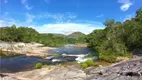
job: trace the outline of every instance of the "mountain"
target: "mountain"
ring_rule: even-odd
[[[47,35],[52,35],[58,37],[65,37],[67,36],[63,34],[53,33],[41,33]]]
[[[86,35],[84,33],[80,32],[75,32],[66,36],[69,38],[72,38],[77,39],[81,37],[84,37]]]

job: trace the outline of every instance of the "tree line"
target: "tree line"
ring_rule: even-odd
[[[70,37],[68,37],[73,35],[71,34],[67,36],[66,35],[60,36],[58,35],[60,34],[42,34],[36,31],[35,29],[27,27],[22,26],[18,27],[15,26],[17,25],[11,25],[13,26],[1,27],[0,28],[0,40],[10,42],[23,42],[25,43],[36,42],[44,44],[46,46],[62,46],[66,44],[72,44],[84,42],[84,38],[85,34],[84,36],[80,36]],[[84,33],[79,33],[82,34]],[[77,33],[76,35],[78,35]]]
[[[110,62],[115,62],[116,58],[120,56],[129,57],[131,57],[131,52],[133,51],[137,51],[142,50],[142,8],[141,8],[136,11],[136,15],[135,17],[130,19],[131,20],[126,20],[126,21],[122,23],[120,22],[115,22],[115,20],[111,19],[109,20],[108,18],[104,23],[104,24],[106,27],[105,29],[95,30],[87,36],[86,41],[87,39],[88,45],[88,46],[94,50],[98,53],[99,53],[99,57],[102,61],[103,60]]]

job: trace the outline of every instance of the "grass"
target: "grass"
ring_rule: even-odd
[[[37,63],[35,67],[36,67],[36,69],[44,68],[48,68],[48,70],[51,70],[51,66],[46,64],[38,63]]]
[[[59,54],[55,53],[52,55],[55,57],[59,56]]]
[[[59,67],[62,67],[62,64],[58,64]]]
[[[48,68],[49,71],[51,68],[52,67],[45,64],[43,65],[42,66],[42,67],[47,68]]]

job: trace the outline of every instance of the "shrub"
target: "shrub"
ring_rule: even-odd
[[[79,65],[79,63],[80,62],[76,61],[75,64]]]
[[[106,61],[107,62],[112,63],[116,62],[117,56],[114,54],[107,54],[103,55],[105,54],[100,54],[99,59],[102,60]]]
[[[132,54],[130,53],[126,53],[121,56],[124,57],[132,58]]]
[[[54,53],[54,54],[52,55],[56,57],[60,55],[56,53]]]
[[[82,69],[86,69],[88,66],[85,62],[81,64]]]
[[[91,59],[90,59],[86,61],[81,64],[81,66],[84,70],[85,69],[88,67],[93,66],[98,66],[98,64],[97,63],[93,63],[95,62]]]
[[[91,59],[88,60],[84,62],[89,66],[93,66],[94,65],[94,61]]]
[[[36,66],[37,69],[41,68],[43,64],[41,63],[37,63]]]

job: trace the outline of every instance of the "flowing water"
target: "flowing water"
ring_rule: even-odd
[[[31,57],[27,57],[24,55],[16,57],[10,58],[4,58],[0,59],[0,72],[16,72],[28,70],[35,69],[35,65],[37,62],[41,62],[47,64],[54,64],[68,62],[72,62],[78,60],[80,59],[78,58],[85,56],[86,54],[91,52],[92,51],[88,48],[84,47],[77,47],[73,45],[66,45],[62,47],[59,47],[50,51],[48,53],[50,52],[50,56],[46,57],[47,58]],[[55,54],[59,54],[57,56],[53,55]]]

